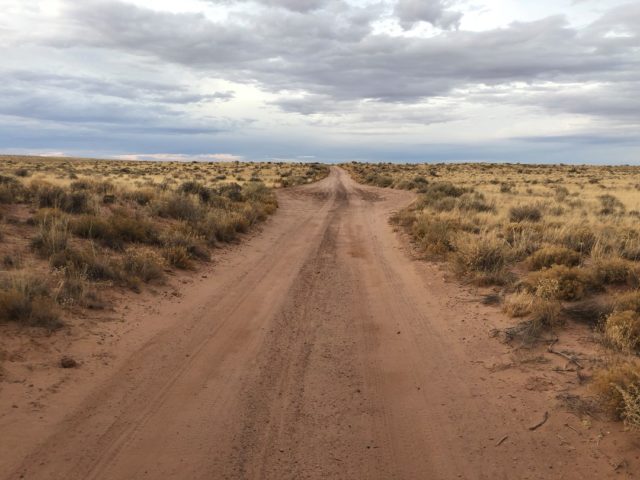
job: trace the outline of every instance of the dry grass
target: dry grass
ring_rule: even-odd
[[[96,293],[105,289],[123,287],[138,291],[147,283],[162,283],[169,269],[196,269],[198,264],[211,258],[213,247],[222,242],[234,241],[278,209],[273,188],[303,184],[318,180],[328,174],[328,168],[318,164],[145,162],[8,156],[0,156],[0,273],[0,321],[51,328],[59,325],[63,317],[71,317],[73,308],[100,308],[105,305]]]
[[[595,374],[592,386],[600,397],[602,404],[616,417],[622,420],[630,427],[634,429],[640,429],[640,368],[635,360],[613,362],[606,368],[602,369]]]
[[[559,328],[568,321],[581,322],[599,330],[613,358],[640,354],[640,222],[640,193],[637,180],[640,168],[624,166],[615,167],[547,165],[435,164],[368,164],[352,163],[344,165],[358,181],[375,185],[414,190],[418,199],[409,209],[397,213],[392,220],[410,233],[425,257],[445,261],[457,276],[481,285],[501,284],[502,309],[522,323],[512,329],[530,339],[550,329]],[[633,426],[640,426],[640,370],[635,363],[618,364],[614,362],[602,372],[595,385],[603,392],[603,401],[612,403],[617,415]]]

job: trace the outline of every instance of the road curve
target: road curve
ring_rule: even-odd
[[[530,432],[527,426],[541,417],[548,399],[525,400],[508,397],[509,386],[492,379],[476,357],[501,346],[486,338],[476,350],[465,347],[461,317],[473,309],[459,304],[444,282],[409,259],[387,220],[391,212],[410,203],[413,194],[358,185],[340,168],[332,168],[329,177],[316,184],[279,192],[280,210],[252,243],[216,268],[213,277],[192,287],[181,304],[166,307],[161,313],[178,319],[129,357],[121,369],[89,396],[10,472],[1,478],[56,479],[354,479],[422,479],[607,478],[614,473],[608,463],[592,455],[585,441],[568,451],[553,434],[563,427],[550,421],[546,432]]]

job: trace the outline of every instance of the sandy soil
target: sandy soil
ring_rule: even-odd
[[[221,257],[221,261],[198,279],[185,279],[179,293],[154,296],[117,309],[113,321],[94,325],[85,335],[63,344],[83,361],[79,369],[62,370],[44,361],[0,383],[0,479],[293,479],[314,478],[380,479],[534,479],[633,478],[638,469],[638,437],[616,424],[588,415],[566,399],[588,391],[563,358],[543,349],[517,349],[490,337],[492,330],[509,324],[496,308],[478,303],[480,292],[446,281],[439,267],[412,259],[410,248],[387,222],[389,214],[412,201],[412,193],[358,186],[339,168],[333,168],[328,178],[316,184],[279,192],[280,209],[259,234]],[[573,326],[553,348],[583,350],[582,359],[595,349],[588,330]],[[59,344],[42,338],[34,348]],[[546,415],[549,420],[532,430]]]

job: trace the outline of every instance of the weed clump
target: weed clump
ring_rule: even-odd
[[[600,396],[601,402],[610,413],[623,421],[632,428],[636,429],[640,428],[640,370],[634,362],[622,361],[613,363],[595,373],[592,384],[595,391]]]
[[[459,276],[470,276],[476,279],[480,284],[506,284],[509,278],[505,269],[510,262],[512,257],[510,247],[505,241],[494,236],[479,236],[465,235],[454,240],[454,251],[451,255],[454,269]]]
[[[0,278],[0,322],[4,321],[13,322],[26,326],[32,326],[53,329],[59,328],[62,324],[58,310],[50,295],[50,288],[46,281],[38,277],[26,275],[15,275]]]
[[[539,222],[542,218],[542,212],[540,208],[536,206],[521,205],[513,207],[509,210],[509,220],[515,223],[527,221],[530,222]]]
[[[530,269],[535,270],[540,270],[544,268],[548,268],[554,265],[563,265],[569,267],[573,267],[579,265],[581,258],[577,252],[566,247],[553,245],[548,245],[536,251],[527,259],[527,263]]]
[[[573,301],[583,299],[586,294],[599,288],[599,287],[591,271],[576,267],[569,267],[562,265],[553,265],[550,268],[536,272],[532,272],[525,277],[523,284],[528,291],[542,298],[567,301]]]

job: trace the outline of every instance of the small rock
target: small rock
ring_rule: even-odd
[[[63,356],[60,360],[59,364],[61,368],[75,368],[78,366],[78,362],[76,360],[69,356]]]

